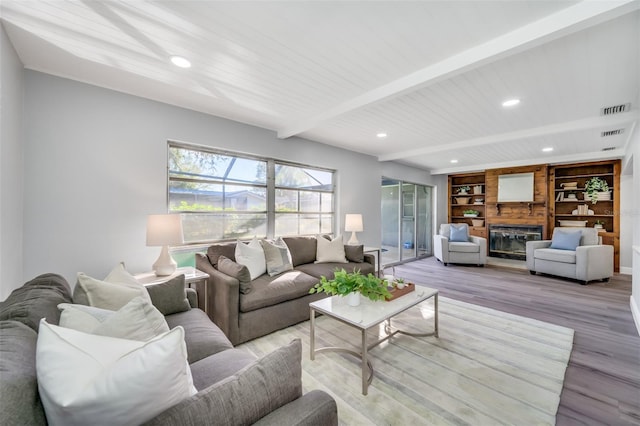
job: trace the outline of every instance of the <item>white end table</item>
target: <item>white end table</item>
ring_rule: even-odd
[[[138,282],[144,285],[151,285],[163,283],[179,275],[185,275],[185,284],[191,288],[191,285],[201,283],[204,289],[203,291],[204,303],[204,309],[205,313],[209,314],[208,307],[208,289],[207,280],[210,275],[193,267],[181,267],[176,269],[175,273],[169,276],[158,276],[153,272],[147,272],[136,274],[134,276]]]

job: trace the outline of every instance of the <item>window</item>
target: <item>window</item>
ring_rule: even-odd
[[[242,238],[325,233],[332,233],[334,217],[334,171],[292,164],[270,159],[242,155],[170,142],[168,164],[168,198],[169,212],[182,212],[185,243]]]

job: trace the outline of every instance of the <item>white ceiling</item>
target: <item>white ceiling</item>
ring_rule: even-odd
[[[639,118],[640,84],[640,0],[602,1],[272,1],[0,1],[1,20],[25,67],[216,115],[273,130],[282,138],[297,136],[377,156],[381,161],[393,160],[441,173],[530,164],[621,157]],[[631,112],[601,117],[601,107],[631,103]],[[168,62],[171,55],[182,55],[194,63],[190,69],[179,69]],[[500,103],[511,97],[521,98],[521,104],[505,110]],[[620,136],[600,137],[601,131],[624,129]],[[553,153],[542,153],[542,147],[554,147]],[[389,133],[386,139],[377,139],[378,132]]]

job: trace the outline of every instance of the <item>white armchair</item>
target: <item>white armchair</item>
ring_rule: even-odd
[[[436,258],[446,266],[449,263],[476,264],[483,267],[486,263],[487,243],[485,238],[469,235],[467,224],[454,224],[456,227],[465,227],[466,239],[459,241],[451,241],[451,224],[441,224],[439,234],[434,236],[434,253]]]
[[[575,279],[585,286],[589,281],[598,280],[607,281],[613,274],[613,268],[614,250],[612,245],[600,245],[597,229],[591,228],[571,228],[555,227],[552,240],[530,241],[526,245],[526,261],[527,267],[531,274],[538,272]],[[580,232],[581,236],[576,250],[552,248],[552,242],[557,241],[561,233],[565,234],[569,232]]]

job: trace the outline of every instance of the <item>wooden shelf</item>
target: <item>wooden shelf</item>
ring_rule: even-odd
[[[485,220],[485,204],[473,204],[474,199],[480,197],[484,199],[486,191],[485,186],[485,175],[483,171],[479,173],[469,173],[449,176],[449,185],[448,192],[449,196],[448,207],[448,223],[464,223],[469,224],[470,234],[478,236],[485,236],[486,232],[485,227],[474,227],[472,224],[472,219]],[[461,210],[472,209],[479,211],[481,215],[477,217],[464,217]],[[467,204],[457,204],[456,200],[464,197],[469,198],[472,202]],[[465,194],[461,194],[457,192],[460,187],[468,187],[471,189]],[[482,192],[476,193],[473,192],[475,186],[482,186]]]
[[[595,220],[601,220],[604,224],[604,228],[608,231],[599,233],[600,236],[605,238],[604,244],[610,244],[614,246],[614,271],[619,272],[619,248],[620,218],[617,212],[619,212],[620,170],[621,165],[620,160],[607,160],[603,161],[557,165],[550,168],[548,187],[549,209],[548,227],[550,236],[557,225],[557,219],[568,220],[574,219],[585,220],[592,225]],[[611,192],[611,200],[597,200],[596,205],[583,198],[556,200],[558,193],[575,194],[579,197],[583,197],[582,193],[586,192],[584,188],[587,181],[593,177],[600,177],[607,181]],[[586,204],[595,214],[585,214],[579,216],[570,212],[577,206]],[[560,183],[576,181],[578,188],[574,189],[561,188]]]

